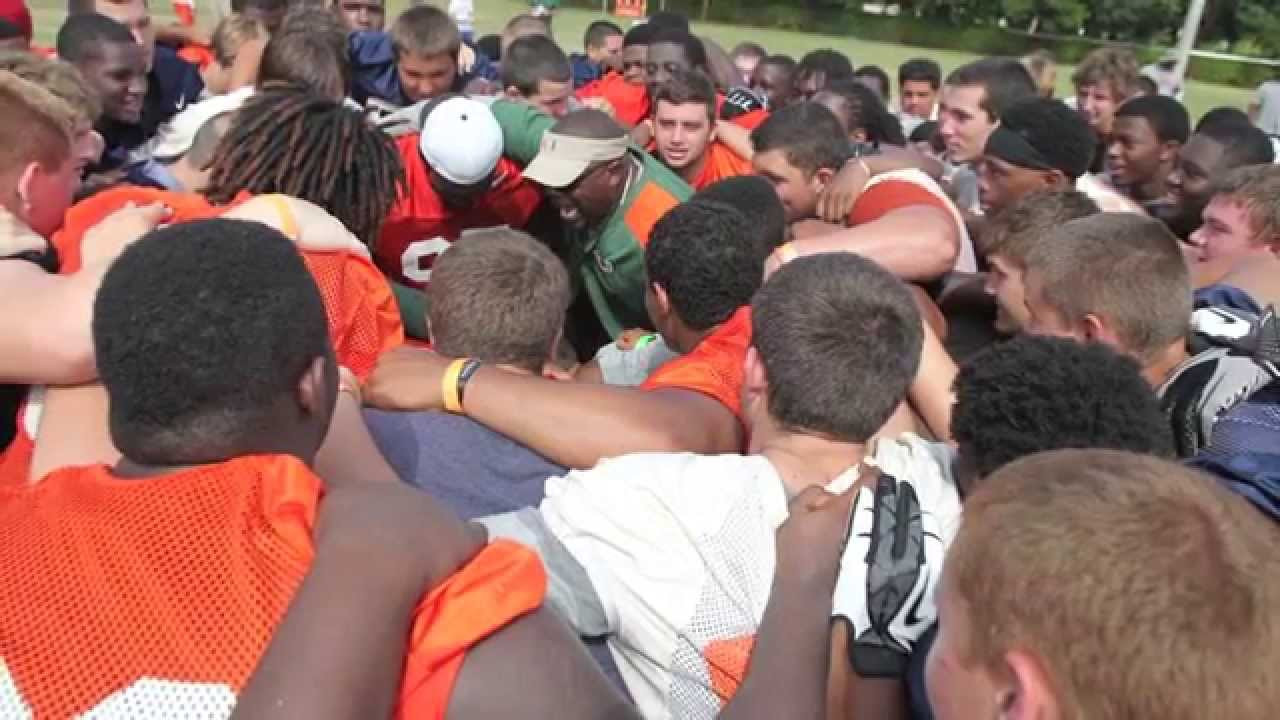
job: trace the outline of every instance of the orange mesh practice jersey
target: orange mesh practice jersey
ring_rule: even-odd
[[[634,85],[625,81],[621,74],[611,73],[582,87],[575,92],[575,96],[580,99],[602,97],[610,103],[614,110],[615,118],[630,129],[650,116],[650,103],[645,84]]]
[[[251,456],[150,478],[120,479],[104,466],[61,469],[31,488],[0,490],[0,610],[0,715],[6,718],[131,717],[176,718],[220,718],[228,716],[314,557],[311,530],[322,492],[320,480],[295,457]],[[498,629],[539,606],[545,592],[545,574],[535,554],[513,543],[495,543],[429,593],[419,606],[412,630],[399,709],[401,717],[442,719],[453,683],[468,649]]]
[[[324,301],[331,339],[338,361],[363,380],[368,377],[382,353],[405,342],[399,311],[387,281],[372,263],[364,257],[343,251],[317,252],[302,250],[301,255],[316,282]],[[81,243],[86,230],[129,202],[141,205],[159,202],[174,210],[173,223],[215,217],[229,208],[211,205],[201,196],[130,186],[121,186],[98,193],[68,210],[63,228],[56,233],[52,241],[59,254],[62,274],[74,273],[81,266]],[[15,439],[0,455],[0,484],[26,482],[34,448],[32,432],[38,425],[33,407],[26,405],[20,410]],[[250,197],[246,193],[238,201]]]
[[[217,60],[212,48],[206,45],[193,43],[186,45],[179,49],[177,53],[179,57],[191,64],[202,70]]]
[[[428,285],[433,261],[467,231],[506,225],[518,229],[524,227],[541,202],[541,192],[530,182],[523,179],[520,167],[505,157],[500,160],[492,188],[465,210],[455,210],[447,207],[432,187],[428,168],[419,149],[419,133],[398,138],[396,144],[406,169],[406,189],[393,206],[379,236],[374,253],[376,263],[388,276],[403,284],[423,289]]]
[[[316,281],[325,303],[331,338],[339,362],[364,379],[372,370],[381,353],[403,343],[403,331],[397,306],[386,281],[370,261],[356,254],[343,251],[321,252],[302,250],[301,254]],[[198,195],[127,186],[122,186],[101,192],[77,204],[68,211],[63,229],[54,234],[53,243],[59,254],[62,273],[76,272],[81,265],[81,244],[86,230],[130,201],[140,205],[159,202],[174,210],[172,223],[216,217],[231,206],[214,206]],[[233,205],[250,198],[249,194],[242,194]]]
[[[690,353],[673,359],[658,368],[640,387],[649,390],[672,388],[694,390],[714,398],[738,416],[741,409],[741,391],[744,378],[743,364],[751,341],[751,310],[745,306],[736,311],[729,319],[710,335],[702,340]]]
[[[706,160],[699,175],[689,183],[696,192],[720,180],[728,178],[752,173],[752,163],[738,155],[722,143],[716,141],[709,144],[706,154]]]

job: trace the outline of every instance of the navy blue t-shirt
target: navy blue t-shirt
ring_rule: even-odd
[[[140,159],[131,155],[157,134],[159,127],[188,105],[198,101],[205,86],[196,67],[182,59],[170,48],[158,44],[155,48],[152,68],[147,78],[148,86],[139,123],[127,125],[104,117],[97,128],[105,140],[105,147],[101,160],[94,170],[109,170],[118,168]]]

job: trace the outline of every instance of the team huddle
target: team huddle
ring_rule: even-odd
[[[676,13],[659,12],[627,29],[601,18],[569,54],[554,33],[555,2],[510,19],[501,34],[475,38],[471,3],[415,4],[391,20],[381,0],[235,0],[213,29],[155,21],[145,0],[70,0],[54,49],[33,46],[30,14],[19,1],[0,6],[0,493],[0,717],[331,718],[1091,718],[1270,718],[1280,699],[1270,668],[1280,657],[1280,530],[1280,166],[1254,109],[1215,108],[1193,122],[1166,61],[1143,69],[1127,49],[1100,47],[1073,69],[1074,98],[1053,98],[1057,68],[1048,53],[980,59],[949,71],[921,57],[889,73],[824,48],[794,59],[747,41],[727,52]]]

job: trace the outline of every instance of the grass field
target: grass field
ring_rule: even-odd
[[[799,57],[809,50],[821,47],[832,47],[849,55],[856,64],[876,64],[886,69],[892,77],[899,64],[909,58],[919,56],[931,57],[943,66],[945,72],[978,56],[959,52],[871,42],[855,39],[770,29],[748,28],[712,23],[695,23],[696,31],[710,36],[727,49],[739,42],[749,40],[760,43],[772,52],[784,53]],[[1186,102],[1194,118],[1211,108],[1224,105],[1244,107],[1249,99],[1249,91],[1223,86],[1192,82],[1187,87]],[[475,0],[477,34],[499,31],[507,19],[529,7],[518,0]],[[568,50],[579,50],[585,26],[601,15],[587,10],[563,9],[556,14],[554,31],[560,44]],[[51,46],[66,6],[61,0],[29,0],[34,14],[38,41]],[[1061,68],[1058,77],[1059,96],[1071,93],[1070,68]],[[166,0],[152,0],[157,18],[164,19],[173,17]],[[408,4],[408,0],[388,0],[389,20]],[[212,14],[202,11],[201,16],[212,23]],[[209,2],[205,0],[203,9],[208,10]]]

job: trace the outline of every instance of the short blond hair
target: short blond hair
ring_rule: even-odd
[[[1250,225],[1255,235],[1273,249],[1280,247],[1280,167],[1273,165],[1256,165],[1231,170],[1216,186],[1214,195],[1240,204],[1244,207],[1248,215]]]
[[[1104,47],[1090,52],[1076,68],[1072,76],[1073,83],[1077,90],[1084,86],[1102,84],[1109,86],[1115,96],[1115,101],[1119,103],[1137,93],[1140,74],[1139,64],[1134,54],[1129,50],[1117,47]]]
[[[243,14],[233,13],[219,21],[213,32],[211,40],[211,48],[219,65],[229,68],[233,63],[242,45],[246,42],[259,38],[264,31],[258,19],[247,17]]]
[[[957,640],[961,662],[1002,675],[1008,651],[1031,653],[1044,667],[1064,718],[1072,720],[1271,718],[1280,704],[1280,685],[1272,677],[1280,656],[1280,558],[1275,554],[1276,528],[1257,510],[1204,475],[1166,460],[1109,450],[1061,450],[1020,459],[991,474],[965,501],[963,524],[947,556],[942,591],[959,600],[971,631]]]
[[[79,114],[65,101],[43,87],[8,71],[0,70],[0,173],[6,174],[27,166],[32,162],[38,162],[45,168],[60,167],[69,156]]]
[[[0,52],[0,68],[47,90],[67,103],[77,114],[77,125],[81,127],[92,126],[101,114],[101,101],[76,67],[67,62],[42,57],[27,51]]]

